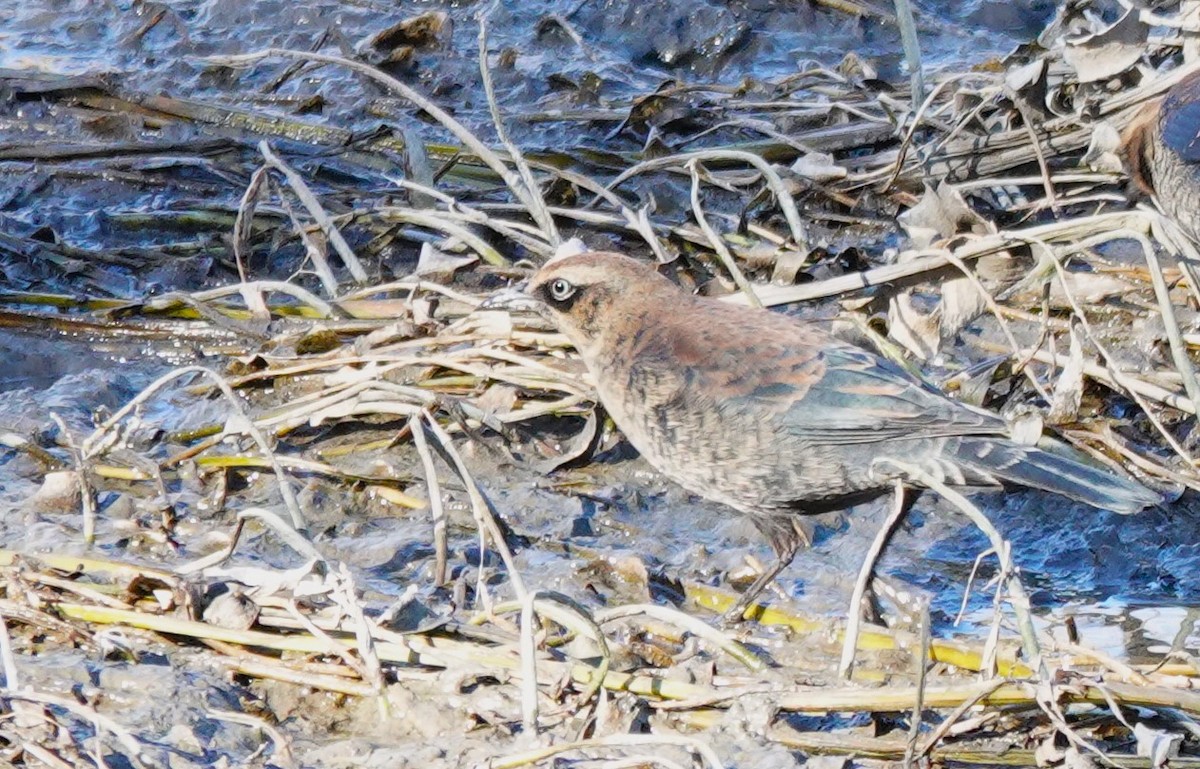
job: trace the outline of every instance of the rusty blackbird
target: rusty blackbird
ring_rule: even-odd
[[[1049,491],[1107,510],[1127,514],[1160,502],[1160,496],[1137,483],[1073,459],[1011,440],[1006,421],[996,414],[955,401],[876,354],[839,339],[816,326],[778,313],[689,294],[645,264],[620,254],[592,252],[552,259],[529,280],[522,298],[495,304],[536,310],[551,320],[574,344],[594,380],[601,403],[634,447],[659,471],[693,493],[723,503],[749,517],[774,548],[778,561],[745,592],[734,612],[739,615],[806,541],[800,516],[845,508],[890,491],[896,476],[880,469],[875,461],[890,458],[914,464],[951,484],[970,486],[1022,485]]]

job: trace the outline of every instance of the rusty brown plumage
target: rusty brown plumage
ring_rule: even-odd
[[[877,460],[900,458],[959,485],[1024,484],[1118,512],[1131,513],[1159,501],[1158,495],[1133,482],[1056,454],[1016,444],[1007,437],[1007,424],[997,415],[956,402],[872,353],[838,339],[819,328],[778,313],[734,305],[686,293],[643,263],[615,253],[590,253],[553,260],[530,279],[526,292],[577,348],[594,379],[601,402],[636,449],[661,472],[694,493],[726,504],[751,518],[779,554],[779,568],[790,560],[803,538],[797,515],[844,508],[888,491],[895,477],[877,465]]]
[[[1154,195],[1165,212],[1177,221],[1193,239],[1200,240],[1200,69],[1184,78],[1159,99],[1147,103],[1134,117],[1122,132],[1125,159],[1131,179],[1142,192]]]

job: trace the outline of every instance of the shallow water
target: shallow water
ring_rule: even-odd
[[[205,66],[199,57],[279,46],[305,49],[323,36],[349,49],[408,15],[443,9],[454,23],[447,44],[419,52],[401,75],[490,138],[478,73],[477,4],[238,0],[199,2],[0,2],[0,67],[70,74],[110,73],[139,92],[273,111],[306,121],[365,131],[389,120],[441,140],[443,136],[355,76],[331,67],[306,72],[269,93],[261,92],[286,66],[276,61],[240,73]],[[894,29],[799,3],[613,2],[500,4],[490,18],[491,50],[516,49],[515,64],[495,72],[499,97],[516,141],[526,147],[639,149],[635,137],[609,135],[618,120],[549,122],[538,118],[551,110],[618,109],[666,80],[738,82],[786,76],[812,61],[832,67],[850,50],[872,61],[883,78],[896,78],[903,68]],[[1075,616],[1084,644],[1135,661],[1180,646],[1195,651],[1200,588],[1200,508],[1194,498],[1128,518],[1105,514],[1037,492],[976,496],[1012,546],[1038,616],[1059,636],[1064,617]],[[40,164],[0,160],[0,233],[39,234],[99,253],[187,244],[196,248],[145,269],[121,263],[53,269],[35,257],[0,247],[2,289],[140,297],[149,292],[195,289],[236,279],[204,250],[223,243],[231,226],[174,222],[168,215],[204,200],[235,206],[242,187],[222,181],[211,167],[159,159],[169,170],[150,186],[107,175],[109,166],[74,163],[94,175],[61,175]],[[691,498],[624,451],[607,463],[562,473],[552,480],[587,481],[593,500],[559,493],[543,476],[468,446],[468,461],[503,516],[532,543],[517,553],[525,582],[594,601],[584,559],[547,544],[562,542],[644,560],[668,576],[716,582],[725,571],[771,555],[754,531],[722,508]],[[197,361],[219,366],[224,360],[196,344],[105,340],[58,330],[0,330],[0,431],[30,436],[56,435],[53,411],[78,435],[87,434],[96,409],[114,410],[172,363]],[[378,604],[430,581],[429,525],[422,514],[386,515],[370,499],[346,499],[341,488],[313,480],[306,489],[320,550],[349,563]],[[930,596],[936,634],[979,637],[992,617],[990,592],[977,581],[960,624],[954,625],[971,566],[987,541],[957,514],[927,495],[894,538],[881,570]],[[68,653],[22,659],[29,678],[66,686],[91,680],[106,688],[145,687],[111,706],[140,722],[198,722],[209,751],[230,750],[239,736],[204,721],[203,708],[230,704],[238,695],[220,674],[161,665],[132,683],[121,664]],[[933,67],[978,63],[1032,37],[1053,13],[1052,3],[920,3],[924,47]],[[842,617],[862,554],[887,512],[881,503],[858,509],[797,558],[778,584],[808,614]],[[200,510],[201,489],[183,482],[169,491],[186,533],[179,550],[129,534],[153,518],[118,489],[103,492],[98,549],[111,557],[180,563],[212,548],[211,533],[228,531],[232,517]],[[0,547],[37,551],[82,552],[77,511],[41,509],[31,501],[44,469],[20,453],[0,447]],[[177,124],[153,133],[136,124],[95,126],[74,110],[32,101],[0,101],[0,143],[111,140],[114,131],[131,139],[197,141],[202,132]],[[146,430],[201,425],[222,415],[221,406],[174,389],[145,410]],[[476,557],[470,518],[453,492],[452,562],[461,570]],[[289,566],[277,545],[262,536],[239,557]],[[299,100],[317,92],[325,102],[316,112],[295,114]],[[384,453],[382,459],[410,471],[411,457]],[[272,500],[253,484],[241,502]],[[130,168],[153,173],[154,163],[131,160]],[[286,278],[292,264],[262,266]],[[154,214],[160,218],[129,223],[127,214]],[[577,46],[564,26],[582,36]],[[595,88],[579,87],[594,74]]]
[[[152,3],[80,0],[28,2],[0,2],[0,68],[75,75],[108,75],[123,88],[226,106],[273,112],[304,121],[369,133],[382,125],[415,130],[432,140],[446,137],[358,76],[336,67],[311,68],[273,88],[288,64],[277,60],[239,71],[206,65],[202,58],[279,47],[307,49],[326,39],[331,47],[361,50],[372,36],[417,12],[444,11],[453,29],[440,44],[418,49],[411,63],[391,71],[449,108],[468,127],[491,138],[490,119],[479,77],[477,19],[487,4],[451,2],[406,3],[246,0]],[[516,52],[512,66],[493,68],[497,94],[514,139],[527,149],[587,146],[639,150],[637,136],[613,134],[631,98],[651,92],[666,81],[739,83],[748,78],[780,78],[813,64],[831,67],[850,51],[872,62],[882,78],[897,77],[901,68],[898,37],[890,24],[854,18],[804,4],[608,1],[593,3],[500,3],[490,17],[490,50]],[[200,200],[236,205],[241,189],[221,185],[202,164],[186,172],[166,166],[152,187],[105,177],[61,177],[25,162],[0,162],[0,228],[23,232],[46,226],[73,245],[91,248],[162,244],[212,232],[181,232],[164,217],[159,228],[122,226],[120,216],[131,212],[164,214]],[[934,3],[925,8],[921,28],[930,68],[978,62],[1005,52],[1031,35],[1052,15],[1053,5],[1037,0],[1013,3]],[[109,141],[120,139],[199,141],[196,127],[176,122],[151,132],[133,120],[87,121],[87,113],[30,101],[0,104],[0,142]],[[119,295],[150,288],[188,290],[207,282],[203,263],[186,274],[149,276],[114,266],[108,273],[109,290]],[[612,108],[608,121],[573,120],[572,111]],[[313,94],[324,100],[315,110],[299,111]],[[72,281],[36,276],[69,291]],[[544,121],[544,115],[565,113],[565,121]],[[132,160],[131,170],[160,165]],[[584,42],[577,45],[563,24]]]

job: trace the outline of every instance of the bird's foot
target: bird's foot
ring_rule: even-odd
[[[743,622],[747,619],[746,615],[747,611],[753,608],[757,610],[762,608],[754,603],[754,596],[747,592],[728,610],[722,615],[718,626],[724,629],[729,629]]]
[[[734,605],[722,615],[720,626],[727,629],[748,619],[758,619],[766,608],[756,602],[786,563],[778,563],[760,575],[742,594]]]

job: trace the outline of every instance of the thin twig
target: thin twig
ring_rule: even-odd
[[[274,153],[267,140],[263,139],[259,144],[259,150],[268,164],[283,173],[289,184],[328,239],[341,258],[356,283],[362,285],[368,282],[368,276],[361,263],[300,174],[293,169]],[[337,293],[335,284],[331,293]]]
[[[408,429],[413,438],[414,443],[423,467],[433,526],[433,538],[435,553],[434,584],[439,587],[446,584],[448,559],[447,524],[440,483],[422,424],[422,415],[415,414],[408,420]]]
[[[684,167],[693,160],[702,162],[711,160],[744,162],[760,172],[774,195],[789,225],[793,239],[797,247],[807,252],[809,246],[809,237],[801,219],[794,199],[779,175],[763,158],[753,153],[736,150],[702,150],[673,155],[640,163],[623,172],[607,185],[608,189],[615,189],[629,179],[640,174],[665,168]]]
[[[691,199],[694,215],[698,224],[709,240],[712,246],[741,292],[746,298],[748,304],[754,307],[763,308],[754,291],[737,265],[732,255],[719,234],[712,228],[703,211],[699,197],[700,181],[700,167],[698,161],[692,160],[687,163],[687,167],[691,175]]]
[[[285,769],[298,769],[298,764],[291,749],[290,742],[284,733],[265,719],[249,713],[215,709],[210,708],[204,712],[207,716],[216,720],[239,724],[260,730],[270,738],[274,746],[274,750],[271,756],[272,762],[281,766]]]
[[[910,72],[911,97],[914,103],[922,99],[924,92],[923,67],[920,47],[912,7],[909,0],[895,0],[896,19],[901,36],[902,45]]]
[[[1107,366],[1112,380],[1117,384],[1135,400],[1147,418],[1155,427],[1166,443],[1191,467],[1195,465],[1189,451],[1179,442],[1137,392],[1125,385],[1127,377],[1123,371],[1116,367],[1115,357],[1099,339],[1077,299],[1071,291],[1066,278],[1066,271],[1060,261],[1058,252],[1043,242],[1031,241],[1051,254],[1050,262],[1056,271],[1064,294],[1093,346],[1097,349]],[[1070,246],[1063,250],[1073,253],[1079,250],[1074,246]]]
[[[3,673],[4,678],[0,689],[16,690],[20,688],[20,679],[12,649],[10,636],[8,631],[7,620],[3,613],[0,613],[0,669]]]
[[[539,225],[551,246],[557,247],[562,240],[554,221],[547,208],[531,169],[517,145],[509,139],[495,94],[488,59],[487,25],[488,19],[496,4],[495,2],[479,16],[479,30],[478,37],[480,72],[494,126],[497,136],[508,152],[523,181],[529,197],[527,204],[530,204],[529,214]]]
[[[242,283],[194,292],[190,296],[201,302],[233,295],[241,295],[249,307],[254,305],[249,296],[269,292],[283,293],[310,307],[319,317],[330,318],[338,315],[335,307],[302,287],[286,281],[262,280]]]
[[[100,449],[103,441],[118,423],[169,384],[178,379],[197,374],[210,380],[223,394],[233,415],[226,423],[226,432],[243,432],[251,438],[265,457],[270,461],[278,482],[280,493],[291,517],[293,525],[298,532],[304,529],[304,519],[289,479],[265,436],[244,411],[243,402],[224,378],[215,372],[202,366],[186,366],[174,370],[154,381],[102,423],[96,429],[81,445],[81,455],[86,459],[92,459]]]
[[[838,672],[841,678],[848,680],[851,676],[862,620],[862,605],[878,559],[889,539],[893,530],[907,509],[903,479],[895,479],[893,486],[893,506],[891,512],[876,534],[860,568],[851,597]]]
[[[1006,681],[1002,679],[994,679],[981,684],[973,696],[965,698],[949,715],[944,718],[927,738],[915,754],[915,758],[925,758],[950,732],[963,716],[978,704],[1002,687],[1006,685]]]
[[[114,736],[125,751],[125,756],[135,767],[144,767],[143,758],[144,748],[133,733],[112,719],[98,712],[93,708],[79,702],[72,697],[65,697],[28,690],[5,689],[0,692],[0,700],[7,699],[38,704],[63,709],[93,727],[97,742],[108,732]]]
[[[583,740],[571,743],[565,743],[491,759],[487,765],[490,769],[511,769],[536,763],[568,751],[604,748],[616,748],[667,745],[682,747],[695,753],[703,759],[710,769],[723,769],[723,764],[709,745],[695,737],[682,735],[656,733],[658,734],[622,734]]]
[[[884,458],[875,461],[875,465],[890,465],[904,474],[907,480],[924,486],[936,492],[964,514],[988,537],[1001,563],[1002,572],[1008,584],[1010,604],[1013,608],[1027,661],[1045,678],[1047,673],[1030,613],[1030,603],[1008,551],[1003,538],[983,513],[960,494],[916,465],[894,459]]]
[[[512,172],[497,154],[486,146],[472,133],[445,111],[406,84],[367,64],[342,57],[319,53],[278,48],[270,48],[242,55],[206,57],[206,61],[224,66],[235,67],[246,66],[268,58],[283,57],[343,66],[367,76],[399,94],[432,117],[449,130],[486,165],[498,175],[530,212],[537,208],[533,198],[538,191],[527,189],[519,175]]]
[[[85,440],[83,446],[79,447],[64,420],[54,411],[49,415],[58,427],[64,444],[74,460],[76,467],[75,475],[79,486],[82,518],[82,532],[85,545],[90,546],[94,543],[97,513],[96,504],[89,472],[91,456],[87,451],[88,440]]]
[[[248,256],[249,239],[253,228],[254,211],[262,191],[269,179],[266,166],[260,166],[253,174],[239,204],[232,237],[234,255],[240,281],[244,284],[247,280],[245,262]]]
[[[521,679],[520,683],[522,726],[525,733],[535,736],[538,732],[538,720],[539,716],[537,650],[535,635],[539,628],[535,618],[534,605],[540,591],[535,590],[528,593],[521,599],[520,624],[520,639],[519,646],[521,662]]]
[[[913,655],[916,683],[916,701],[913,708],[907,743],[904,756],[904,769],[911,769],[918,755],[917,750],[921,732],[923,703],[927,679],[929,652],[931,638],[930,629],[931,621],[928,600],[921,600],[920,622],[917,648],[920,653]]]
[[[1181,335],[1179,323],[1176,317],[1174,307],[1161,265],[1153,247],[1145,236],[1137,232],[1119,230],[1113,234],[1115,238],[1125,235],[1137,241],[1141,247],[1151,278],[1172,356],[1176,369],[1182,378],[1184,389],[1193,403],[1200,403],[1200,386],[1197,382],[1196,375],[1185,344]]]
[[[450,437],[427,410],[424,415],[425,422],[462,481],[470,498],[472,511],[484,546],[489,539],[492,545],[501,556],[506,568],[515,593],[519,600],[525,600],[526,590],[502,531],[494,518],[489,505],[482,495]]]

